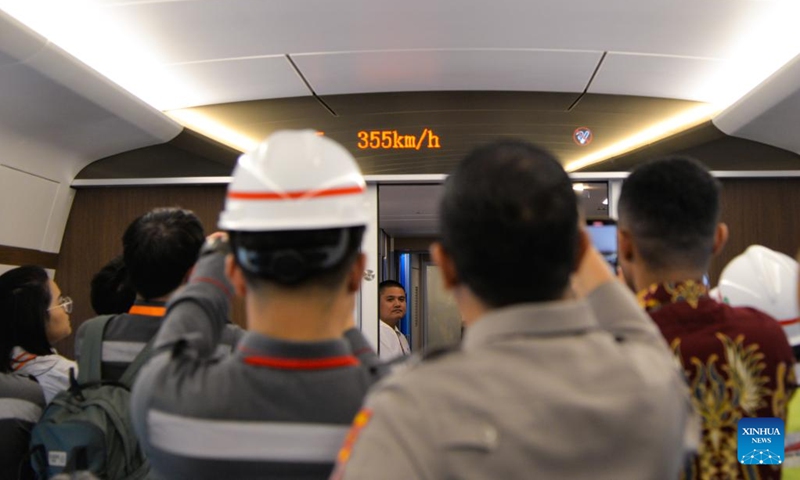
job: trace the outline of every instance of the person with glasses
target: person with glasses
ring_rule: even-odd
[[[43,390],[45,400],[48,404],[57,393],[69,387],[69,370],[74,369],[77,378],[77,364],[57,353],[53,347],[55,343],[70,335],[72,329],[69,315],[72,310],[72,299],[62,294],[57,284],[49,278],[45,270],[38,266],[23,266],[8,271],[0,276],[0,338],[0,372],[36,379]]]

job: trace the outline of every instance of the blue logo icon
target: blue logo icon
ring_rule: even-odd
[[[585,127],[578,127],[573,133],[573,139],[577,144],[581,146],[585,146],[592,142],[593,137],[593,133],[589,128]]]
[[[783,419],[771,417],[745,418],[739,420],[737,427],[737,441],[738,459],[741,464],[756,465],[773,465],[782,464],[784,459],[785,431]]]

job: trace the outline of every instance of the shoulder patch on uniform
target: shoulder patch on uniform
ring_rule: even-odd
[[[363,407],[355,417],[349,431],[337,456],[336,463],[334,470],[330,478],[332,480],[337,480],[343,478],[344,470],[350,458],[354,446],[363,428],[368,424],[372,414],[372,410]]]

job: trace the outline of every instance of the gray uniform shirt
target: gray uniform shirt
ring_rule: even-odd
[[[378,372],[375,354],[358,330],[349,330],[342,339],[317,342],[286,342],[248,331],[232,356],[219,360],[209,360],[227,317],[229,285],[222,274],[222,255],[214,254],[202,257],[188,286],[173,297],[163,327],[157,336],[156,349],[161,349],[139,373],[132,395],[132,416],[137,434],[141,440],[155,473],[169,479],[250,479],[261,478],[324,479],[328,477],[349,425]]]
[[[158,314],[148,314],[124,313],[111,318],[106,327],[103,336],[101,374],[103,380],[119,381],[127,368],[150,340],[158,331],[162,324],[163,316]],[[220,344],[217,349],[218,354],[223,355],[231,353],[234,347],[245,332],[239,327],[232,324],[227,324],[223,333]],[[75,347],[76,359],[79,363],[85,330],[85,322],[79,328],[76,334]],[[131,310],[133,312],[137,311],[137,307],[144,307],[154,310],[164,309],[165,304],[161,302],[146,302],[137,300]]]
[[[45,405],[45,401],[42,387],[35,381],[30,378],[10,373],[0,373],[0,479],[35,478],[27,462],[23,466],[23,461],[27,460],[31,428],[39,419]]]
[[[621,284],[614,282],[600,287],[585,301],[568,301],[514,306],[493,311],[468,328],[461,348],[398,372],[377,385],[366,401],[366,415],[372,414],[350,452],[349,463],[338,465],[336,474],[348,479],[588,479],[629,480],[674,479],[684,459],[684,430],[691,416],[687,389],[657,328]]]

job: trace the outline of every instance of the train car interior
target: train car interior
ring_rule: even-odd
[[[554,152],[572,176],[589,218],[614,218],[615,198],[628,171],[647,158],[670,153],[694,155],[724,182],[723,216],[731,228],[731,242],[711,268],[712,282],[726,262],[755,242],[794,256],[800,234],[800,40],[797,30],[800,2],[736,0],[633,2],[618,0],[555,2],[420,0],[393,2],[358,0],[257,1],[247,0],[0,0],[0,263],[3,269],[30,263],[44,265],[75,300],[74,322],[93,316],[88,299],[88,279],[119,250],[122,230],[135,217],[154,206],[177,205],[197,211],[209,232],[214,229],[236,157],[279,129],[310,128],[339,142],[353,154],[367,179],[374,217],[363,247],[369,258],[358,311],[361,328],[372,341],[377,339],[377,282],[386,278],[402,279],[409,293],[409,313],[402,324],[415,349],[456,341],[460,334],[459,314],[441,287],[426,248],[437,235],[437,200],[448,171],[473,147],[501,136],[522,138]],[[64,355],[72,355],[72,337],[58,345]]]

